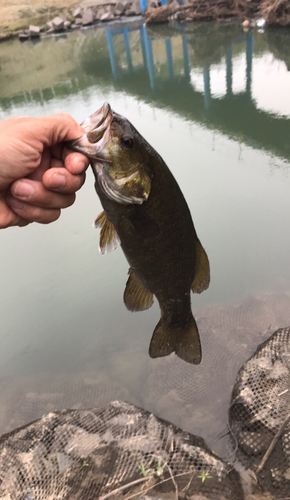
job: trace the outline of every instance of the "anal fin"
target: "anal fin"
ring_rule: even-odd
[[[153,303],[153,294],[143,285],[139,279],[135,274],[131,268],[130,268],[128,272],[129,276],[126,285],[124,293],[124,302],[128,310],[132,311],[132,312],[145,310],[150,308]]]
[[[104,211],[99,214],[94,223],[94,228],[101,228],[100,235],[99,246],[99,250],[101,254],[105,254],[110,252],[116,248],[120,245],[120,239],[113,224],[106,216]]]
[[[201,293],[209,287],[210,279],[210,267],[208,258],[206,253],[199,240],[200,239],[196,239],[196,255],[195,274],[194,279],[192,283],[191,288],[194,293]]]

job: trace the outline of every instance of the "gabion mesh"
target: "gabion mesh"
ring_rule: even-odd
[[[238,474],[232,466],[221,460],[207,448],[202,438],[193,436],[133,405],[117,401],[100,409],[82,410],[64,410],[48,414],[31,424],[3,436],[0,441],[0,500],[93,500],[141,498],[155,500],[163,498],[172,499],[181,498],[195,500],[243,500],[243,495]]]
[[[260,345],[253,356],[246,362],[240,370],[233,390],[229,420],[231,432],[237,447],[237,456],[244,464],[254,472],[259,484],[267,491],[271,492],[277,498],[285,498],[290,497],[290,327],[279,329],[265,342]]]

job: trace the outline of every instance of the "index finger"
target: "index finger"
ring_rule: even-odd
[[[85,156],[80,153],[74,152],[73,152],[67,148],[64,148],[63,151],[62,155],[65,166],[70,173],[75,174],[80,174],[84,172],[88,168],[89,164],[89,159]]]
[[[65,141],[72,140],[82,136],[84,133],[84,131],[80,125],[76,122],[72,116],[66,113],[57,113],[59,114],[50,115],[45,117],[39,118],[38,129],[38,134],[39,136],[47,147],[52,147],[61,143]]]

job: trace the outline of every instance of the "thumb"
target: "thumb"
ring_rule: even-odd
[[[66,113],[57,113],[59,114],[50,115],[42,118],[38,118],[39,122],[39,128],[38,130],[39,138],[41,138],[46,147],[50,147],[55,145],[63,141],[67,141],[75,139],[83,135],[84,131],[80,125],[76,122],[72,116]]]

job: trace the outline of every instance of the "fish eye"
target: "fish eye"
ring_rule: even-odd
[[[128,148],[132,148],[134,143],[133,139],[129,136],[122,136],[121,139],[121,143],[124,147]]]

